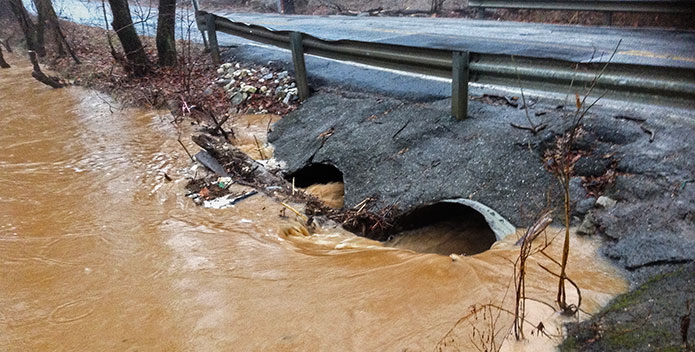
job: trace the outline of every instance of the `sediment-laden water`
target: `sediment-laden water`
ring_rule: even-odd
[[[120,108],[106,97],[80,88],[53,90],[33,81],[27,64],[14,55],[7,58],[14,68],[0,71],[0,285],[0,351],[97,351],[166,350],[170,351],[415,350],[469,350],[493,341],[500,346],[513,321],[513,263],[518,253],[513,235],[482,254],[466,257],[438,255],[387,247],[336,228],[326,228],[308,237],[282,234],[296,220],[281,216],[283,205],[263,195],[255,195],[232,208],[217,210],[199,207],[183,195],[186,178],[193,174],[191,162],[176,140],[180,135],[189,149],[196,150],[183,129],[172,124],[172,118],[163,112]],[[591,313],[626,286],[614,270],[596,255],[596,244],[574,236],[568,274],[582,289],[582,309]],[[555,269],[551,260],[538,256],[528,262],[529,326],[542,321],[554,339],[528,334],[528,343],[505,342],[505,350],[551,348],[559,335],[553,309],[535,300],[553,305],[557,279],[539,267],[538,262]],[[268,118],[245,117],[236,124],[243,149],[259,159],[273,152],[246,132],[267,130]],[[560,236],[546,252],[559,259]],[[486,341],[480,337],[494,330],[496,334]],[[492,328],[489,316],[496,317]]]

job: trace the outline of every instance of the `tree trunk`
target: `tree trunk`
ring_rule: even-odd
[[[176,64],[177,60],[175,41],[175,22],[176,0],[159,0],[158,15],[158,20],[156,40],[158,56],[158,62],[160,66],[172,66]]]
[[[37,10],[38,15],[37,18],[37,22],[35,26],[36,30],[35,34],[36,46],[37,48],[44,48],[41,50],[37,50],[37,52],[40,57],[44,57],[46,55],[45,44],[45,39],[46,25],[47,19],[45,11],[42,11],[43,9],[36,0],[34,4]]]
[[[38,15],[37,41],[41,40],[42,44],[44,41],[45,28],[51,31],[56,45],[56,50],[59,57],[65,56],[65,50],[67,50],[78,65],[80,62],[76,55],[67,41],[67,40],[60,27],[59,19],[51,2],[51,0],[34,0],[34,3],[37,9]]]
[[[112,26],[118,36],[125,53],[128,63],[133,74],[137,76],[142,76],[146,74],[149,66],[149,62],[141,42],[134,28],[127,0],[109,0],[113,16]]]
[[[36,29],[34,23],[32,22],[26,9],[23,5],[21,0],[9,0],[10,7],[16,18],[24,34],[26,42],[27,49],[36,51],[39,56],[45,56],[45,48],[37,44],[36,39]]]
[[[2,48],[0,45],[0,68],[10,68],[10,66],[5,60],[3,56]]]

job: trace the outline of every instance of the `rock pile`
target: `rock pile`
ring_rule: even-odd
[[[231,104],[230,114],[241,113],[269,113],[284,114],[296,108],[298,93],[294,80],[287,71],[278,72],[266,67],[244,67],[239,63],[224,63],[217,69],[218,79],[214,82],[223,88]]]

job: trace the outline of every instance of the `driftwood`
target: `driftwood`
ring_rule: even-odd
[[[11,66],[5,61],[2,50],[2,48],[0,45],[0,68],[10,68]]]
[[[45,75],[41,70],[38,61],[36,51],[28,51],[29,58],[33,66],[33,70],[32,75],[35,79],[53,88],[61,88],[66,86],[60,82],[58,78]]]
[[[217,138],[206,134],[200,134],[192,137],[193,141],[207,152],[210,156],[218,161],[224,167],[223,171],[227,173],[238,182],[248,185],[259,185],[268,186],[272,185],[279,186],[286,186],[287,182],[282,178],[269,172],[263,165],[254,160],[237,148],[231,145],[221,138]]]

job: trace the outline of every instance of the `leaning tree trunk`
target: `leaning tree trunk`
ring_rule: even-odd
[[[176,64],[177,60],[175,41],[175,22],[176,0],[159,0],[157,33],[156,37],[156,41],[158,56],[158,62],[160,66],[172,66]]]
[[[137,76],[142,76],[148,71],[149,62],[141,42],[134,28],[127,0],[109,0],[113,16],[112,27],[116,32],[126,55],[127,60],[133,74]]]
[[[45,48],[36,42],[36,28],[33,22],[32,22],[26,9],[23,5],[21,0],[9,0],[10,7],[16,18],[23,32],[26,42],[27,49],[30,50],[36,51],[39,56],[45,56]]]
[[[80,62],[72,48],[69,44],[61,29],[57,14],[50,0],[34,0],[38,14],[37,37],[37,41],[41,40],[43,42],[45,29],[49,29],[52,33],[55,42],[58,55],[61,57],[65,55],[65,49],[69,52],[74,61],[79,64]]]
[[[2,48],[0,45],[0,68],[10,68],[10,66],[5,60],[3,56]]]

